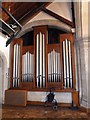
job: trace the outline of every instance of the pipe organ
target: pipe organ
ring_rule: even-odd
[[[18,39],[14,40],[11,44],[12,54],[13,54],[11,59],[12,64],[11,69],[11,74],[10,79],[11,77],[11,83],[13,88],[22,87],[26,85],[29,87],[32,86],[30,89],[35,88],[40,89],[51,88],[53,87],[57,89],[74,89],[76,85],[75,75],[74,61],[74,57],[73,36],[72,34],[64,34],[60,35],[60,41],[59,43],[51,44],[49,43],[48,45],[48,35],[47,26],[43,26],[41,27],[34,27],[34,43],[33,45],[29,45],[23,46],[23,41],[22,39]]]
[[[59,37],[59,42],[57,43],[50,44],[50,40],[48,43],[48,26],[36,26],[38,27],[33,27],[33,44],[29,44],[23,45],[23,38],[19,38],[12,41],[10,47],[10,84],[11,82],[10,87],[12,89],[17,88],[17,89],[36,90],[46,90],[52,88],[53,88],[56,90],[65,92],[67,91],[72,92],[73,95],[73,97],[76,92],[76,84],[75,71],[74,52],[74,47],[73,42],[74,44],[74,39],[72,34],[60,34]]]

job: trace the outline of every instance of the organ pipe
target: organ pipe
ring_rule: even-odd
[[[44,34],[42,34],[41,32],[37,34],[36,37],[36,76],[37,84],[37,88],[41,88],[45,87],[45,41]]]
[[[64,88],[72,88],[72,73],[71,60],[71,48],[70,41],[66,39],[67,40],[63,41],[63,57],[64,71]]]
[[[45,42],[44,33],[43,36],[43,87],[45,87]]]
[[[28,50],[22,57],[22,81],[25,82],[33,82],[33,71],[34,69],[33,68],[34,64],[33,61],[34,57],[31,53],[30,54]]]
[[[13,87],[19,87],[19,86],[20,74],[19,76],[20,72],[20,46],[17,44],[15,44],[14,47],[14,55],[13,68]]]
[[[53,49],[52,51],[48,53],[48,78],[49,80],[47,81],[52,82],[60,82],[60,78],[61,74],[60,71],[61,73],[60,68],[60,53],[57,52]]]
[[[42,66],[43,68],[42,63],[42,56],[43,58],[42,53],[42,44],[43,46],[42,41],[42,35],[40,31],[40,89],[42,86],[42,76],[43,78],[42,73]]]
[[[37,83],[37,87],[39,87],[39,69],[38,71],[39,67],[38,69],[39,61],[39,35],[37,33],[36,44],[36,75]]]
[[[70,87],[72,88],[72,69],[71,65],[72,67],[71,62],[71,49],[70,40],[69,43],[69,55],[70,67],[70,85],[71,83]]]

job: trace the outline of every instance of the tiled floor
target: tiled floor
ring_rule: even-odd
[[[71,109],[67,108],[62,108],[58,107],[57,111],[54,111],[51,107],[37,106],[33,106],[29,105],[25,107],[21,107],[7,106],[4,105],[3,108],[2,113],[2,117],[5,118],[88,118],[88,115],[86,113],[79,110],[74,110],[72,111]]]

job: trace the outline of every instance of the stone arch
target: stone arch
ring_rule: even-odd
[[[22,31],[18,34],[17,38],[19,38],[26,33],[32,30],[34,26],[40,26],[45,25],[55,27],[62,30],[67,32],[71,32],[71,30],[72,28],[65,24],[57,20],[38,20],[36,21],[28,22],[27,24],[23,26]]]

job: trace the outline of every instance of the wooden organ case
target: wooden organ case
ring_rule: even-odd
[[[75,69],[74,50],[74,38],[72,34],[59,34],[59,41],[55,43],[54,41],[51,45],[48,39],[48,26],[36,26],[38,27],[33,27],[33,44],[29,45],[23,45],[23,39],[21,38],[15,39],[11,42],[10,49],[10,89],[18,90],[37,91],[46,91],[52,88],[57,92],[70,92],[72,93],[72,97],[73,105],[75,106],[79,106],[79,94],[76,90],[76,86]],[[54,38],[51,38],[51,42],[53,39]]]

